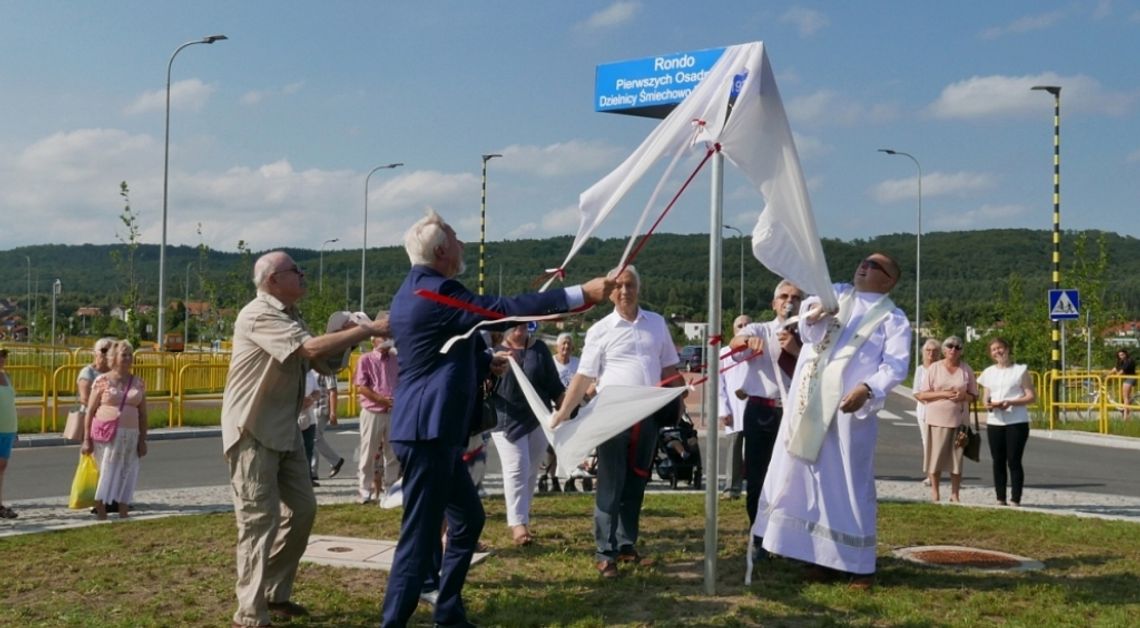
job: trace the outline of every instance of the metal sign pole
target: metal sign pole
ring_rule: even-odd
[[[716,582],[718,543],[717,523],[718,519],[718,426],[719,362],[720,344],[705,343],[705,360],[707,371],[704,393],[704,416],[706,432],[706,460],[702,466],[714,475],[705,479],[705,502],[706,510],[705,533],[704,586],[706,595],[716,595]],[[709,339],[721,337],[722,234],[723,198],[723,154],[718,150],[711,158],[712,174],[710,220],[708,327]]]

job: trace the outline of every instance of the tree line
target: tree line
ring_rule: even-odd
[[[922,236],[921,302],[924,327],[933,336],[966,335],[967,326],[983,336],[1000,333],[1014,337],[1020,359],[1038,368],[1047,368],[1050,347],[1047,292],[1052,286],[1052,232],[1018,229],[928,233]],[[32,245],[0,252],[0,294],[23,311],[30,280],[36,317],[40,330],[50,316],[50,285],[58,277],[64,287],[56,303],[61,320],[73,319],[79,307],[100,306],[106,316],[114,306],[157,305],[158,246],[139,242],[126,218],[117,245]],[[1106,231],[1064,232],[1062,239],[1062,287],[1081,289],[1082,313],[1089,312],[1095,339],[1110,327],[1140,317],[1140,240]],[[251,267],[260,252],[239,241],[236,251],[218,251],[205,246],[167,246],[168,329],[177,331],[185,318],[182,304],[188,279],[190,300],[211,303],[210,320],[192,320],[191,339],[200,333],[226,338],[233,315],[252,296]],[[645,307],[677,320],[704,321],[707,313],[708,235],[655,234],[635,262],[643,278],[642,301]],[[288,248],[284,249],[306,270],[310,291],[301,308],[316,329],[336,309],[359,309],[360,250],[320,250]],[[569,235],[551,238],[492,242],[487,245],[484,285],[487,294],[511,294],[535,288],[544,270],[558,266],[571,243]],[[833,281],[849,282],[859,261],[872,251],[883,251],[898,259],[903,272],[891,297],[913,320],[916,260],[915,235],[898,233],[847,241],[824,239],[823,247]],[[408,261],[402,247],[379,247],[368,250],[365,311],[385,310],[408,270]],[[595,239],[588,242],[568,268],[566,281],[572,283],[607,272],[618,260],[627,243],[624,239]],[[753,259],[747,240],[744,253],[744,311],[752,316],[769,317],[771,296],[778,279]],[[740,238],[724,239],[722,282],[723,327],[738,313],[740,296]],[[113,322],[82,321],[88,332],[116,332],[147,340],[148,315],[141,314],[137,329],[119,330]],[[1068,324],[1070,362],[1084,361],[1083,321]],[[478,282],[478,246],[467,246],[465,283],[474,290]],[[597,307],[570,325],[584,327],[608,311]],[[1103,363],[1111,352],[1094,342],[1094,361]],[[985,365],[988,357],[966,353],[974,364]],[[124,186],[125,215],[129,214],[129,199]]]

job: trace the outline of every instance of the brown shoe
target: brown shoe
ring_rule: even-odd
[[[627,550],[618,554],[616,562],[644,567],[649,567],[656,564],[656,560],[649,557],[643,557],[635,550]]]
[[[604,560],[596,563],[596,569],[602,578],[607,579],[617,578],[619,575],[616,562],[608,560]]]
[[[856,575],[851,578],[848,585],[850,589],[865,592],[869,592],[873,589],[874,583],[874,574],[869,574],[865,575]]]
[[[304,607],[290,601],[282,602],[268,602],[268,611],[272,614],[288,617],[299,617],[309,615],[309,611]]]
[[[809,582],[818,583],[831,583],[839,580],[839,575],[836,571],[826,567],[812,564],[806,567],[804,571],[804,579]]]

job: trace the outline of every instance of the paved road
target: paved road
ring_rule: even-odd
[[[1052,437],[1040,430],[1030,442],[1026,457],[1027,484],[1022,509],[1140,522],[1140,485],[1132,481],[1140,469],[1140,439],[1058,434]],[[232,510],[232,503],[217,429],[185,431],[155,431],[148,457],[143,462],[132,518],[139,519]],[[19,511],[21,518],[0,523],[0,537],[91,525],[97,522],[84,511],[69,511],[65,504],[78,454],[78,445],[50,445],[54,437],[33,439],[39,446],[16,448],[5,480],[4,502]],[[894,394],[881,415],[876,470],[879,499],[922,501],[929,499],[929,489],[921,485],[919,438],[913,412],[913,402],[904,395]],[[986,507],[995,507],[986,448],[982,447],[982,463],[969,463],[962,491],[962,504]],[[316,492],[320,504],[345,503],[355,501],[355,472],[350,461],[337,479],[322,481]],[[350,423],[341,431],[328,433],[333,445],[351,461],[357,436]],[[486,488],[491,495],[501,494],[501,478],[497,456],[489,455]],[[658,480],[649,486],[650,492],[671,490]],[[689,399],[691,415],[698,416],[699,399]],[[743,507],[742,502],[722,502],[726,508]]]

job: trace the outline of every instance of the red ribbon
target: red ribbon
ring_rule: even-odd
[[[443,295],[439,293],[421,288],[414,291],[414,295],[451,307],[460,309],[495,320],[505,318],[504,314],[483,308],[474,304],[451,297]]]

